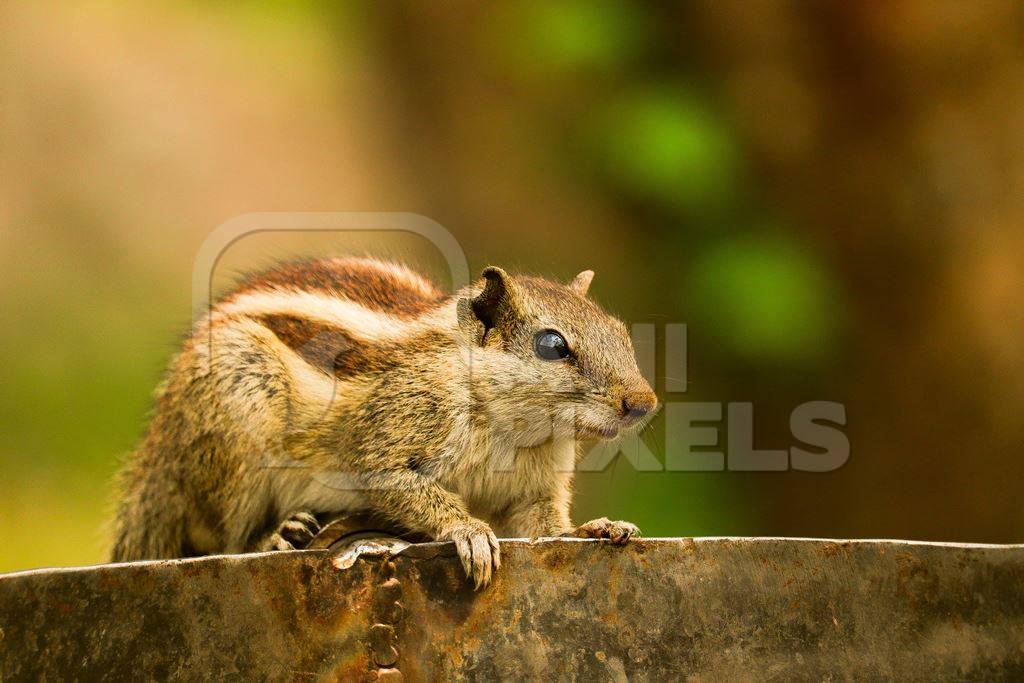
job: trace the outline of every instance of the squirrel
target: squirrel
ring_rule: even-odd
[[[654,412],[658,399],[638,369],[627,328],[586,296],[594,272],[585,270],[567,285],[487,267],[478,281],[447,296],[426,278],[403,265],[362,258],[328,258],[289,263],[245,279],[199,317],[156,392],[149,429],[122,468],[111,558],[114,562],[301,548],[319,531],[318,516],[365,511],[437,541],[454,541],[464,570],[477,589],[488,584],[501,559],[496,533],[511,537],[570,536],[604,538],[623,544],[640,532],[634,524],[602,518],[574,528],[569,515],[573,471],[586,441],[613,438]]]

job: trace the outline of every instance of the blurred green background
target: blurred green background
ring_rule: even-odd
[[[151,393],[190,319],[192,260],[207,234],[233,216],[254,211],[411,211],[431,217],[455,233],[476,271],[489,263],[566,278],[587,267],[597,272],[592,295],[629,322],[689,324],[689,393],[668,399],[754,402],[758,447],[789,447],[789,411],[806,400],[839,400],[847,405],[852,458],[836,473],[638,473],[621,461],[606,472],[581,476],[575,517],[609,515],[634,520],[650,535],[790,535],[1020,542],[1024,381],[1024,6],[1014,0],[789,3],[781,0],[729,0],[648,4],[616,0],[486,3],[166,2],[12,0],[0,8],[0,570],[97,562],[104,558],[112,473],[143,430]],[[436,260],[422,244],[290,238],[239,247],[227,261],[240,270],[300,252],[371,250],[419,262]],[[658,422],[647,438],[656,453],[665,445]]]

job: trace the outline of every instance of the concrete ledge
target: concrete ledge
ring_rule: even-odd
[[[340,680],[469,678],[473,679],[666,680],[681,679],[1024,679],[1024,547],[875,541],[716,538],[642,540],[623,547],[587,540],[502,541],[503,565],[491,588],[474,593],[465,581],[450,544],[401,544],[390,549],[365,540],[360,555],[341,549],[215,557],[0,575],[0,680],[42,679],[241,678]]]

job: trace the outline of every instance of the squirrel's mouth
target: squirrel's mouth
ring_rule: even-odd
[[[629,418],[597,422],[584,419],[577,422],[577,438],[611,440],[620,436],[624,433],[643,428],[649,421],[649,417],[645,419],[635,419]]]
[[[590,424],[583,424],[578,427],[578,434],[581,438],[590,439],[599,439],[610,440],[616,438],[619,434],[620,426],[613,424],[598,425]]]
[[[642,416],[626,415],[610,415],[608,410],[599,409],[591,411],[580,411],[576,413],[576,438],[587,440],[611,440],[621,436],[625,433],[630,433],[642,428],[649,423],[653,413]]]

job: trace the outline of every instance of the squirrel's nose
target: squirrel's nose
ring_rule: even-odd
[[[646,391],[644,392],[630,392],[625,394],[622,399],[621,406],[621,413],[623,417],[632,421],[641,419],[654,409],[657,403],[657,399],[653,392]]]

